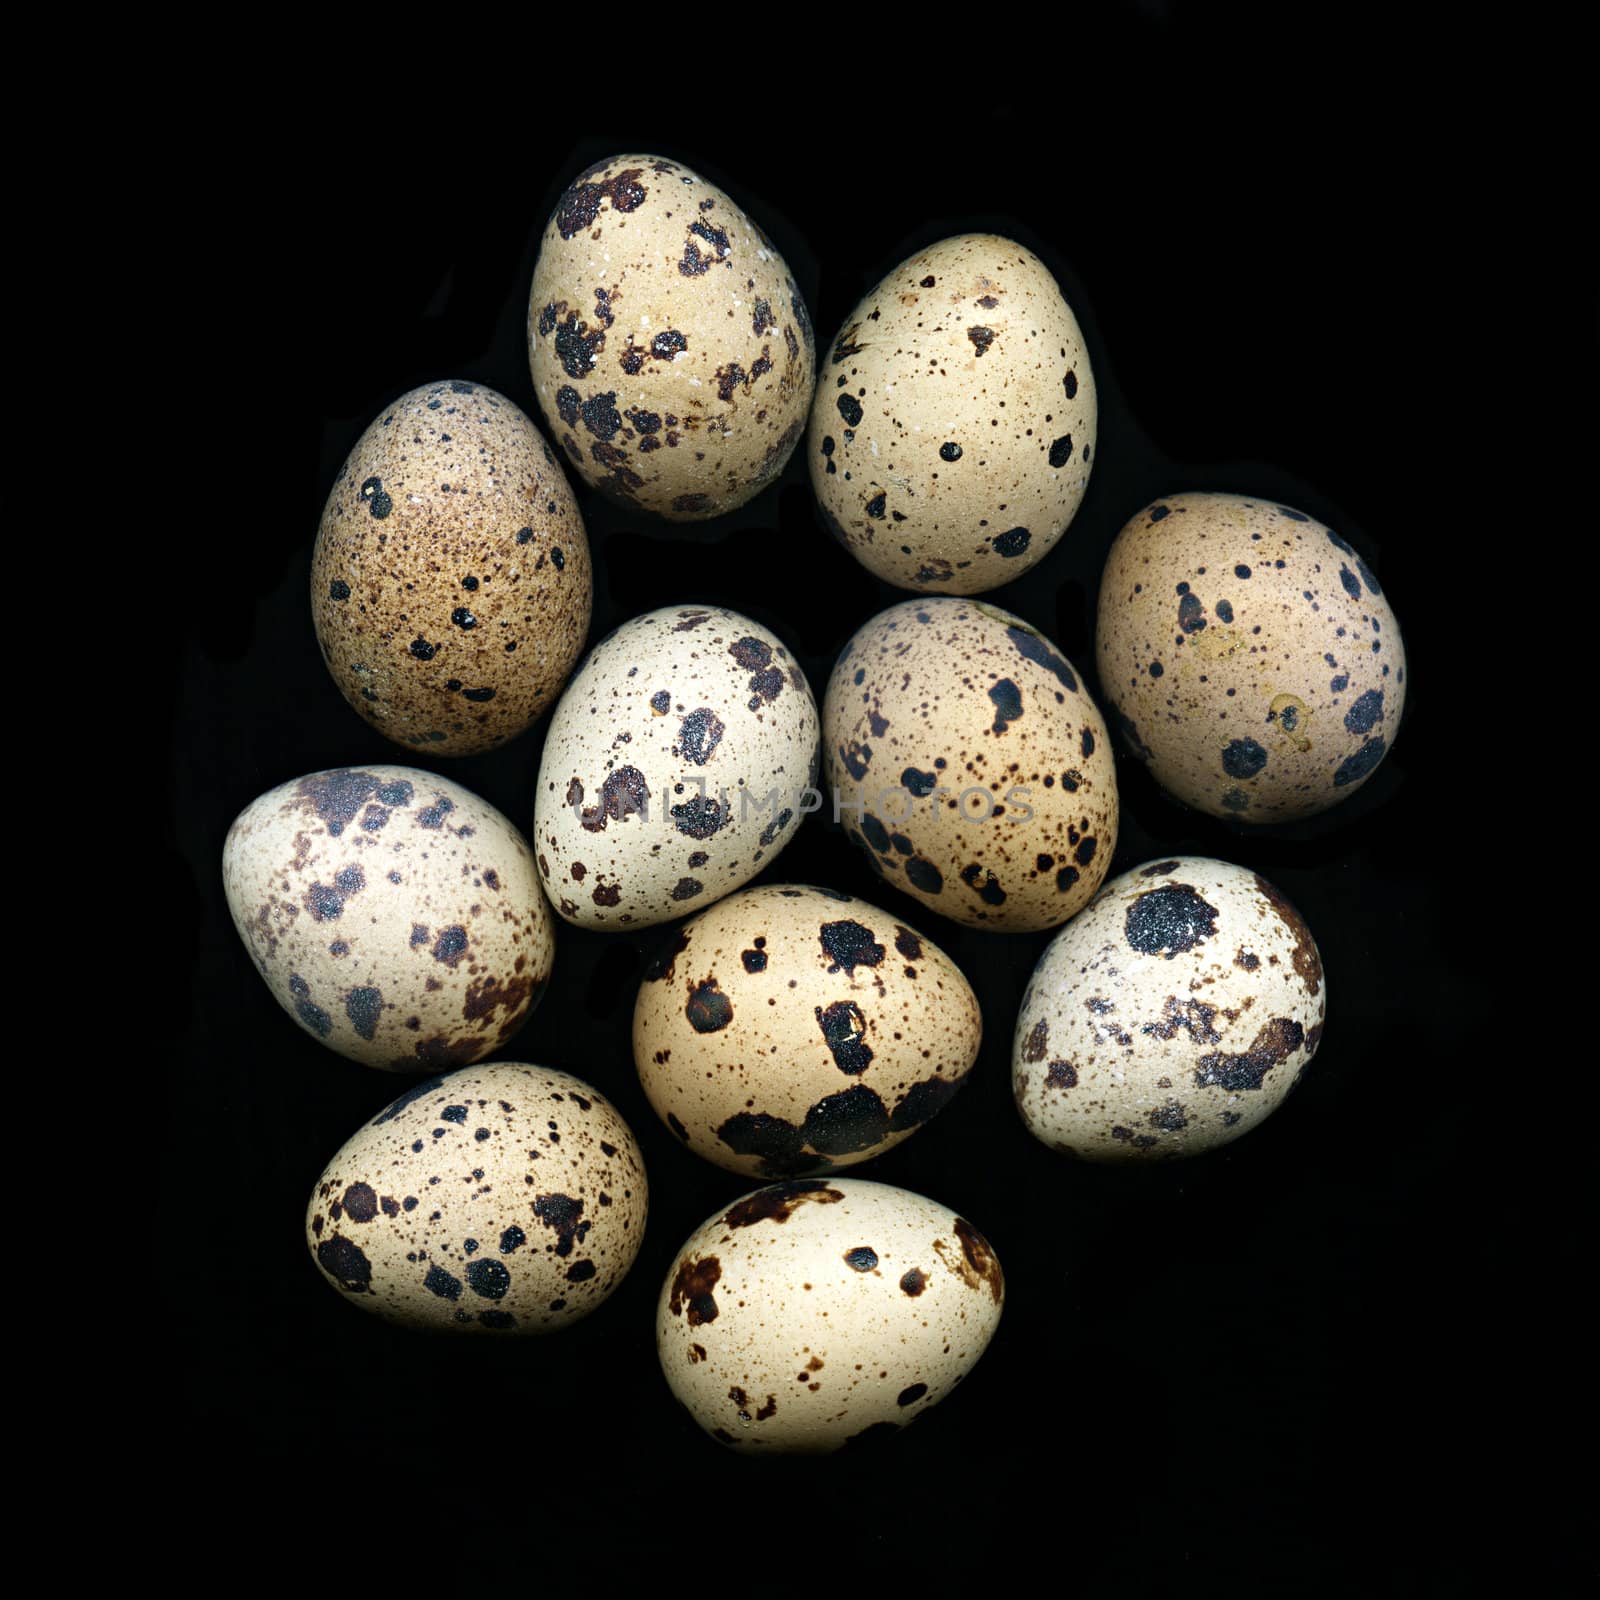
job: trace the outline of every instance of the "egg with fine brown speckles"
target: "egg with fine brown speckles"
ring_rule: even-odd
[[[850,314],[823,364],[811,410],[807,448],[813,491],[834,534],[869,571],[900,587],[930,593],[972,595],[1008,582],[1034,566],[1055,546],[1076,515],[1087,488],[1097,434],[1096,388],[1081,330],[1052,274],[1034,254],[1013,241],[992,235],[962,235],[933,244],[897,266]]]
[[[555,698],[583,649],[591,616],[592,578],[587,537],[572,491],[543,437],[514,403],[480,383],[444,382],[419,387],[395,401],[369,426],[341,470],[327,501],[313,555],[311,590],[316,636],[330,673],[349,704],[385,736],[417,752],[454,757],[493,749],[524,732]]]
[[[831,675],[823,710],[827,771],[846,830],[884,880],[957,922],[996,930],[1036,930],[1058,925],[1085,905],[1105,876],[1115,845],[1119,811],[1114,765],[1103,718],[1070,663],[1030,623],[979,600],[928,598],[895,606],[866,623],[843,650]]]
[[[1293,508],[1232,494],[1188,493],[1165,497],[1136,514],[1116,537],[1102,576],[1096,635],[1100,682],[1128,747],[1173,797],[1210,815],[1248,824],[1290,821],[1325,811],[1361,788],[1385,758],[1401,721],[1406,691],[1406,656],[1395,614],[1371,567],[1342,536]]]
[[[670,1267],[657,1304],[658,1355],[671,1391],[710,1438],[736,1451],[754,1454],[817,1454],[877,1444],[925,1415],[969,1375],[997,1329],[1004,1301],[1004,1277],[995,1252],[977,1228],[946,1206],[907,1190],[851,1178],[800,1178],[755,1191],[709,1219],[690,1236]]]
[[[818,760],[818,716],[808,681],[776,634],[745,616],[713,606],[679,606],[649,612],[624,624],[596,646],[572,680],[550,720],[537,785],[533,841],[542,883],[561,917],[583,927],[611,930],[643,927],[694,913],[747,882],[788,844],[805,813],[821,801],[811,790]]]
[[[316,1184],[306,1212],[306,1244],[323,1278],[357,1308],[407,1328],[509,1336],[557,1331],[594,1311],[623,1280],[639,1251],[647,1217],[648,1187],[638,1144],[618,1111],[586,1082],[554,1068],[495,1062],[419,1082],[353,1135],[330,1161]]]
[[[693,1152],[729,1170],[768,1178],[842,1168],[871,1158],[899,1144],[943,1108],[964,1082],[980,1048],[981,1020],[977,998],[957,966],[924,936],[868,903],[835,890],[800,886],[763,886],[734,894],[685,924],[650,967],[638,993],[633,1025],[634,1056],[642,1085],[657,1113]]]
[[[222,865],[228,908],[247,951],[275,999],[308,1033],[343,1056],[387,1071],[417,1072],[467,1064],[495,1052],[518,1032],[543,992],[554,961],[554,924],[526,842],[503,815],[459,784],[413,768],[386,765],[315,773],[262,794],[239,814],[226,837]]]
[[[1158,1161],[1201,1154],[1247,1134],[1281,1104],[1316,1052],[1323,1032],[1327,992],[1320,955],[1307,924],[1282,891],[1247,868],[1201,857],[1150,862],[1115,879],[1047,948],[1030,980],[1016,1024],[1012,1088],[1024,1123],[1037,1138],[1058,1151],[1096,1162]]]
[[[543,234],[530,295],[527,334],[533,384],[547,425],[575,471],[596,489],[623,504],[683,523],[733,511],[777,478],[802,435],[815,379],[814,339],[804,300],[782,257],[757,224],[721,189],[679,163],[637,154],[613,156],[578,175],[559,200]]]

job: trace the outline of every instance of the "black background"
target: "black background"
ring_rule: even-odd
[[[1473,1048],[1476,882],[1450,859],[1471,829],[1452,784],[1477,714],[1461,700],[1462,587],[1448,573],[1482,515],[1457,491],[1482,451],[1485,374],[1505,382],[1504,345],[1482,330],[1483,257],[1463,272],[1459,250],[1480,219],[1483,175],[1442,91],[1420,105],[1399,86],[1311,81],[1309,43],[1249,64],[1154,8],[1114,37],[1110,55],[1004,101],[946,98],[938,83],[842,108],[832,94],[753,112],[528,113],[491,129],[472,105],[429,101],[410,124],[317,112],[314,139],[243,138],[235,186],[200,218],[186,306],[202,343],[196,387],[226,466],[212,489],[229,514],[176,529],[194,580],[172,689],[173,946],[193,971],[167,1098],[167,1206],[206,1218],[192,1242],[205,1292],[177,1295],[178,1330],[161,1330],[168,1487],[263,1560],[281,1546],[366,1571],[386,1552],[482,1575],[572,1579],[640,1574],[679,1589],[943,1572],[1001,1577],[1028,1556],[1088,1594],[1281,1585],[1407,1593],[1472,1572],[1483,1556],[1478,1514],[1495,1497],[1479,1449],[1504,1400],[1481,1393],[1486,1297],[1518,1246],[1508,1212],[1481,1199],[1458,1064]],[[574,1071],[615,1100],[643,1145],[652,1188],[649,1230],[633,1273],[593,1317],[546,1341],[427,1340],[355,1313],[312,1267],[300,1236],[305,1196],[331,1152],[404,1085],[327,1052],[278,1010],[227,922],[218,861],[227,824],[261,790],[322,767],[411,760],[349,711],[322,668],[311,627],[306,576],[322,502],[345,455],[380,407],[416,383],[460,377],[497,387],[536,418],[523,323],[538,234],[563,186],[591,160],[633,149],[681,160],[727,189],[774,237],[800,284],[824,349],[861,293],[917,246],[960,231],[1001,231],[1043,255],[1084,325],[1100,393],[1099,434],[1087,500],[1055,551],[992,599],[1050,634],[1095,687],[1092,622],[1100,564],[1122,521],[1161,493],[1216,487],[1278,499],[1325,520],[1366,554],[1396,608],[1408,651],[1406,721],[1377,775],[1346,804],[1305,825],[1248,832],[1179,809],[1121,754],[1122,824],[1112,874],[1161,854],[1209,853],[1262,870],[1296,901],[1316,934],[1329,978],[1327,1035],[1298,1093],[1261,1130],[1210,1158],[1154,1170],[1102,1170],[1064,1163],[1025,1135],[1009,1098],[1010,1038],[1022,990],[1050,935],[991,936],[946,923],[878,881],[825,815],[811,818],[759,882],[817,882],[860,894],[920,926],[967,972],[985,1009],[986,1039],[969,1086],[941,1117],[859,1175],[928,1193],[974,1219],[1007,1270],[1007,1309],[991,1349],[961,1389],[872,1461],[750,1462],[719,1450],[673,1405],[654,1358],[654,1297],[681,1239],[750,1186],[687,1155],[647,1107],[630,1063],[632,997],[661,931],[602,936],[559,925],[555,980],[510,1054]],[[654,524],[576,486],[597,568],[592,641],[642,609],[683,602],[725,603],[777,631],[821,693],[836,652],[867,617],[898,600],[828,538],[812,506],[802,444],[780,482],[739,512],[697,529]],[[440,767],[529,829],[543,724],[510,748]]]

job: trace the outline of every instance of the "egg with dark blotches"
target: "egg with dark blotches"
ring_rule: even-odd
[[[323,1170],[306,1211],[306,1244],[324,1279],[359,1309],[412,1329],[507,1336],[557,1331],[594,1311],[626,1277],[642,1242],[649,1203],[646,1173],[637,1143],[619,1112],[589,1084],[562,1071],[517,1063],[492,1063],[429,1079],[407,1091],[349,1139]]]
[[[1385,758],[1401,721],[1406,691],[1406,657],[1398,623],[1376,575],[1348,540],[1303,513],[1273,502],[1218,492],[1166,496],[1131,518],[1112,546],[1101,580],[1096,649],[1101,686],[1128,747],[1173,798],[1213,816],[1251,824],[1290,821],[1327,810],[1358,790]]]
[[[966,1378],[986,1348],[1001,1318],[1005,1289],[1001,1266],[986,1238],[968,1221],[940,1203],[907,1190],[851,1178],[794,1179],[750,1193],[692,1233],[668,1270],[657,1308],[657,1353],[672,1392],[711,1439],[741,1453],[818,1454],[876,1444],[924,1416]]]
[[[348,703],[385,736],[415,751],[446,757],[486,751],[517,737],[552,703],[584,647],[591,615],[592,575],[585,527],[561,468],[537,429],[513,402],[484,385],[457,381],[429,384],[401,396],[368,427],[342,468],[328,497],[313,555],[311,593],[316,636],[328,669]]]
[[[1031,623],[982,601],[932,597],[895,606],[867,622],[846,646],[832,672],[824,704],[824,748],[838,818],[884,880],[959,923],[997,930],[1036,930],[1054,926],[1074,915],[1099,888],[1115,848],[1119,811],[1113,758],[1103,718],[1071,664]]]
[[[225,840],[222,865],[226,896],[236,930],[272,995],[303,1029],[340,1055],[392,1072],[418,1072],[468,1064],[498,1050],[518,1032],[543,993],[554,962],[555,927],[526,842],[504,815],[458,784],[415,768],[384,765],[317,772],[262,794],[238,815]]]
[[[824,360],[811,410],[807,449],[813,489],[833,534],[875,575],[902,588],[945,594],[974,594],[1013,580],[1048,555],[1073,520],[1086,492],[1096,439],[1097,405],[1093,374],[1079,325],[1049,269],[1028,249],[1000,236],[976,234],[944,239],[902,262],[855,307]]]
[[[647,971],[634,1011],[633,1048],[639,1077],[654,1110],[690,1150],[727,1170],[768,1178],[848,1167],[892,1149],[944,1108],[964,1082],[981,1044],[981,1015],[974,991],[953,961],[923,935],[870,904],[836,890],[792,885],[757,887],[729,896],[679,929]]]
[[[734,510],[777,478],[802,435],[815,379],[814,335],[801,293],[774,243],[727,193],[680,163],[637,154],[612,157],[581,172],[560,198],[543,234],[530,294],[527,334],[532,379],[546,423],[577,474],[609,498],[673,521],[698,521]]]
[[[1157,1161],[1203,1154],[1248,1133],[1281,1105],[1316,1052],[1323,1032],[1327,993],[1320,954],[1304,920],[1282,891],[1247,868],[1212,859],[1181,857],[1151,862],[1118,877],[1049,945],[1031,977],[1019,1014],[1013,1047],[1013,1089],[1022,1120],[1035,1137],[1058,1151],[1096,1162]]]
[[[818,715],[807,679],[775,633],[744,616],[713,606],[681,606],[652,611],[623,624],[597,646],[572,680],[550,720],[537,785],[533,841],[542,883],[562,918],[595,929],[638,928],[692,914],[747,882],[786,847],[806,811],[817,809]]]

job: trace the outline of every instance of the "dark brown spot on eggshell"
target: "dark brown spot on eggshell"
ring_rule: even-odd
[[[997,1305],[1003,1299],[1004,1281],[999,1264],[986,1240],[971,1224],[957,1217],[952,1224],[957,1239],[955,1245],[944,1239],[935,1240],[932,1247],[947,1267],[970,1288],[987,1290]]]
[[[753,1226],[762,1222],[785,1223],[798,1207],[805,1203],[834,1204],[844,1199],[844,1193],[821,1179],[800,1179],[769,1186],[750,1195],[733,1206],[723,1217],[726,1227],[735,1229]]]
[[[1201,1057],[1195,1075],[1196,1085],[1216,1085],[1229,1090],[1259,1090],[1268,1072],[1281,1064],[1305,1042],[1305,1031],[1300,1022],[1277,1016],[1261,1028],[1246,1051],[1238,1054],[1219,1052]]]
[[[1294,969],[1301,979],[1310,995],[1315,996],[1320,992],[1322,977],[1322,962],[1309,928],[1298,911],[1285,895],[1268,881],[1258,875],[1255,880],[1260,892],[1289,933],[1293,943],[1291,958]]]
[[[669,1301],[669,1311],[674,1316],[684,1315],[689,1327],[702,1326],[717,1319],[718,1307],[713,1292],[721,1277],[721,1264],[716,1256],[685,1260],[679,1265],[673,1281]]]

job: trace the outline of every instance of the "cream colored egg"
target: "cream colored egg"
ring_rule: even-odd
[[[1174,798],[1214,816],[1252,823],[1287,821],[1324,811],[1359,789],[1384,758],[1401,720],[1405,693],[1405,654],[1398,624],[1374,574],[1349,542],[1291,507],[1230,494],[1192,493],[1166,497],[1131,518],[1113,545],[1102,577],[1097,636],[1099,679],[1129,747]]]
[[[528,343],[533,381],[546,422],[580,476],[610,497],[676,521],[702,520],[737,508],[777,478],[802,435],[815,379],[814,340],[806,307],[786,264],[765,234],[727,194],[685,166],[648,155],[621,155],[589,167],[563,194],[543,234],[528,307]]]
[[[746,1196],[691,1234],[668,1273],[657,1309],[657,1347],[668,1384],[699,1425],[718,1442],[745,1453],[825,1453],[894,1432],[922,1416],[960,1384],[982,1354],[999,1323],[1005,1290],[1000,1265],[990,1245],[971,1224],[939,1203],[902,1189],[855,1179],[811,1178],[776,1184]]]
[[[401,1073],[462,1065],[494,1053],[518,1032],[541,995],[554,961],[554,925],[525,840],[501,813],[458,784],[413,768],[386,765],[318,772],[258,796],[235,820],[225,841],[222,866],[228,904],[239,935],[270,991],[302,1027],[342,1056]]]
[[[714,607],[684,606],[653,611],[622,625],[596,647],[569,685],[550,721],[540,769],[535,814],[535,850],[546,891],[564,919],[591,928],[641,927],[687,915],[737,889],[780,852],[817,796],[811,791],[818,757],[818,715],[807,679],[774,634],[737,613]]]
[[[646,1223],[648,1195],[644,1165],[634,1137],[617,1110],[587,1083],[562,1071],[517,1063],[492,1063],[418,1083],[350,1138],[329,1163],[314,1189],[306,1214],[307,1246],[326,1280],[360,1309],[396,1323],[428,1330],[525,1334],[552,1332],[587,1316],[619,1285],[638,1254]]]
[[[1172,858],[1148,864],[1114,879],[1045,951],[1025,992],[1013,1048],[1013,1084],[1017,1105],[1028,1130],[1052,1148],[1096,1162],[1162,1160],[1201,1154],[1246,1134],[1281,1104],[1315,1053],[1322,1036],[1326,997],[1321,959],[1309,929],[1283,893],[1245,867],[1203,858]]]
[[[648,972],[637,999],[633,1027],[634,1059],[647,1096],[659,1116],[693,1152],[733,1172],[769,1177],[846,1167],[881,1154],[906,1138],[948,1103],[975,1061],[982,1035],[978,999],[954,962],[922,935],[875,907],[839,891],[801,886],[763,886],[734,894],[685,924]]]
[[[341,470],[326,504],[313,556],[311,590],[316,635],[326,664],[349,704],[389,739],[430,755],[460,756],[493,748],[521,734],[553,701],[582,651],[591,617],[592,573],[584,525],[567,481],[541,434],[513,402],[482,384],[440,381],[398,398],[369,426]]]
[[[1116,841],[1118,806],[1114,766],[1104,721],[1071,665],[1029,623],[981,601],[931,598],[901,604],[868,621],[845,647],[831,675],[823,709],[827,771],[847,830],[887,881],[959,923],[992,929],[1035,930],[1058,925],[1085,905],[1105,875]]]
[[[814,493],[834,534],[871,571],[893,585],[931,593],[974,595],[1016,578],[1046,556],[1072,522],[1086,491],[1096,438],[1096,389],[1079,324],[1047,267],[1026,248],[1001,236],[974,234],[942,240],[901,263],[851,312],[821,371],[810,414],[808,457]]]

